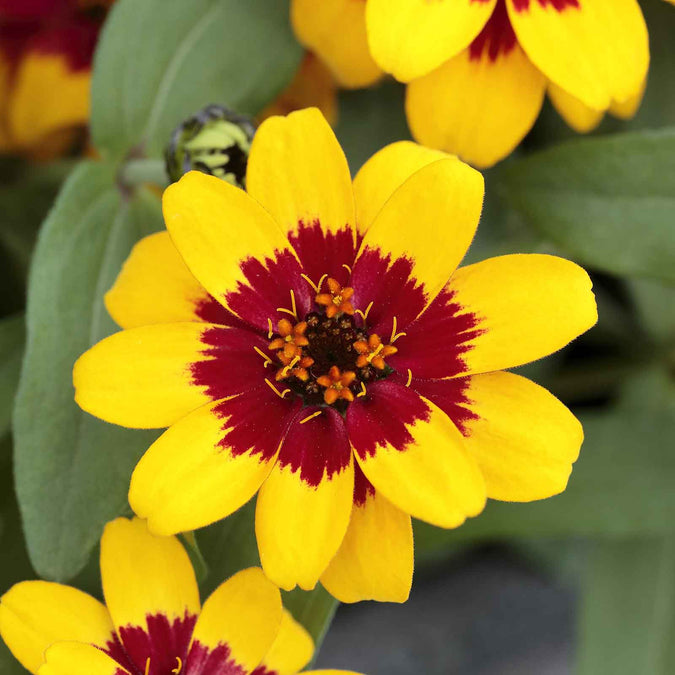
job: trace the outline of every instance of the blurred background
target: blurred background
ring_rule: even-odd
[[[549,103],[517,153],[486,173],[486,208],[467,262],[511,252],[547,252],[572,258],[592,272],[599,308],[600,323],[565,351],[519,370],[560,397],[583,421],[586,440],[565,494],[533,504],[489,503],[484,514],[452,532],[416,525],[416,573],[411,599],[405,606],[369,603],[338,608],[317,662],[321,667],[348,668],[373,675],[523,675],[669,675],[675,672],[675,42],[675,8],[662,0],[641,0],[650,30],[652,61],[645,101],[633,121],[605,120],[595,132],[582,138],[567,128]],[[99,595],[95,545],[102,522],[125,510],[126,482],[132,466],[151,438],[147,433],[112,432],[73,405],[69,371],[76,356],[114,327],[102,310],[101,297],[136,238],[161,226],[155,184],[165,181],[162,153],[176,124],[209,103],[227,104],[240,112],[259,115],[308,103],[293,90],[275,100],[297,71],[304,54],[289,31],[285,1],[271,9],[257,0],[245,8],[229,1],[199,0],[195,6],[213,12],[213,23],[180,68],[173,59],[180,36],[195,27],[195,13],[149,0],[146,6],[117,0],[97,51],[94,72],[91,133],[75,103],[81,84],[72,83],[68,133],[52,134],[62,121],[47,121],[36,140],[12,122],[17,138],[6,140],[0,163],[0,472],[0,593],[20,579],[42,577],[67,581]],[[410,137],[403,112],[404,88],[390,80],[363,91],[340,91],[333,112],[336,132],[354,173],[369,156],[389,142]],[[205,593],[234,570],[257,560],[249,505],[234,517],[197,533]],[[72,40],[83,59],[75,72],[91,71],[91,58],[110,3],[96,3],[95,9],[73,19]],[[288,595],[288,605],[320,641],[336,606],[320,592]],[[132,209],[113,230],[115,203],[98,222],[87,209],[108,190]],[[0,675],[23,673],[0,644]],[[0,44],[11,35],[0,0]],[[151,28],[156,33],[146,45],[134,41]],[[159,91],[163,99],[144,99],[145,91]],[[92,180],[77,192],[87,170]],[[317,84],[315,96],[332,97]],[[27,296],[28,354],[25,359]],[[96,167],[81,166],[83,155]]]

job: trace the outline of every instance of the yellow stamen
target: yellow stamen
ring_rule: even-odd
[[[282,373],[284,377],[287,376],[288,372],[297,364],[301,357],[297,355],[296,355],[288,365],[284,367]]]
[[[279,392],[277,388],[267,379],[264,379],[264,380],[274,393],[282,399],[284,399],[287,393],[291,393],[291,389],[286,389],[281,392]]]
[[[268,317],[268,339],[271,339],[274,333],[272,320]]]
[[[149,675],[150,665],[150,657],[148,657],[146,661],[145,670],[145,671],[144,675]]]
[[[320,279],[317,285],[317,294],[319,294],[321,290],[322,285],[325,280],[328,276],[328,274],[323,274]]]
[[[365,384],[362,380],[360,383],[362,388],[362,391],[357,394],[357,397],[361,397],[365,396],[367,392]]]
[[[309,277],[303,273],[303,274],[300,275],[312,288],[317,294],[319,293],[319,289],[317,285],[316,286]]]
[[[408,376],[407,381],[405,386],[408,387],[410,386],[412,379],[412,373],[411,369],[408,369]]]
[[[352,274],[352,270],[350,266],[346,264],[343,264],[342,267],[344,268],[348,271],[350,275]]]
[[[369,313],[374,303],[372,300],[368,305],[364,313],[361,309],[359,309],[355,310],[355,313],[359,314],[362,318],[365,324]]]
[[[292,316],[297,320],[297,309],[294,292],[291,288],[290,292],[292,309],[290,310],[283,308],[276,308],[276,311],[286,313]]]
[[[373,352],[372,352],[368,355],[367,359],[369,363],[375,358],[384,347],[385,345],[382,343],[380,343]]]
[[[322,414],[321,410],[312,414],[300,421],[300,424],[304,424],[306,423],[312,419]]]
[[[272,359],[259,348],[256,346],[254,346],[254,350],[261,356],[265,359],[264,367],[266,367],[270,364],[272,363]]]
[[[397,319],[394,315],[393,320],[393,324],[391,337],[389,342],[392,344],[399,338],[407,335],[408,334],[404,332],[398,333],[396,332],[397,326]]]
[[[180,657],[176,657],[178,663],[177,668],[173,669],[172,670],[171,672],[175,675],[179,675],[182,669],[182,661]]]

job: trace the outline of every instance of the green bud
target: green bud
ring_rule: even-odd
[[[165,152],[167,172],[174,183],[185,173],[191,170],[196,170],[212,175],[244,189],[247,163],[252,140],[255,132],[255,125],[251,119],[233,112],[225,107],[210,105],[185,121],[173,132],[171,141]]]

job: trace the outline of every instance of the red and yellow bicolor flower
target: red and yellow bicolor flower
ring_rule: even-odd
[[[143,521],[121,518],[107,524],[101,542],[100,564],[105,605],[93,597],[75,588],[45,581],[18,582],[0,600],[0,635],[19,662],[33,675],[278,675],[295,675],[312,659],[314,645],[308,633],[282,606],[280,592],[257,567],[243,570],[221,584],[201,606],[196,578],[187,553],[176,538],[153,536]],[[315,675],[351,675],[344,671],[312,671]]]
[[[0,0],[0,153],[27,153],[39,158],[48,158],[68,148],[78,130],[86,125],[89,120],[91,63],[101,24],[111,0]]]
[[[647,28],[637,0],[391,0],[294,0],[295,31],[324,58],[332,58],[336,68],[341,64],[332,54],[350,54],[351,46],[338,38],[322,42],[332,16],[342,9],[345,20],[360,21],[360,30],[366,30],[371,57],[382,69],[408,85],[406,105],[408,121],[414,137],[423,144],[455,153],[475,166],[489,167],[513,151],[537,119],[546,92],[564,119],[577,131],[586,132],[597,126],[606,111],[623,118],[632,117],[641,101],[648,71],[649,51]]]
[[[370,159],[352,182],[344,154],[320,112],[310,109],[264,121],[254,138],[247,171],[247,193],[202,173],[190,172],[164,192],[163,207],[167,230],[138,242],[105,300],[110,314],[124,330],[100,342],[79,359],[73,371],[77,402],[83,409],[111,423],[138,428],[171,427],[149,448],[132,475],[129,497],[132,508],[156,533],[169,534],[200,527],[229,515],[257,493],[256,532],[263,570],[280,587],[312,589],[319,579],[336,598],[349,602],[367,598],[403,602],[409,594],[413,564],[412,516],[448,529],[481,512],[488,497],[516,502],[540,499],[563,491],[582,440],[582,426],[548,391],[517,375],[501,371],[557,351],[597,321],[589,276],[573,262],[546,255],[510,255],[457,269],[475,233],[483,203],[483,176],[456,158],[403,141],[387,147]]]

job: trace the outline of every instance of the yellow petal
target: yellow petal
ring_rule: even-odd
[[[485,485],[478,466],[466,450],[462,435],[446,415],[437,406],[405,387],[384,381],[369,385],[367,397],[350,405],[347,412],[347,423],[351,442],[360,466],[368,480],[391,502],[406,513],[440,527],[450,528],[460,526],[468,516],[475,516],[484,509],[486,498]]]
[[[367,0],[367,20],[370,48],[375,59],[385,71],[392,74],[399,80],[407,82],[425,75],[466,48],[480,32],[493,12],[497,0],[439,0],[432,2],[428,0]]]
[[[21,147],[30,148],[40,143],[48,136],[63,129],[86,124],[89,118],[90,98],[89,92],[91,75],[88,70],[72,71],[68,66],[66,56],[47,54],[31,51],[21,62],[15,77],[12,95],[8,112],[8,125],[11,138]]]
[[[517,366],[533,361],[556,351],[593,326],[597,320],[597,309],[588,274],[576,264],[562,258],[547,255],[531,254],[527,255],[510,255],[493,258],[457,270],[446,289],[453,295],[451,301],[458,304],[466,311],[476,313],[478,320],[476,329],[482,332],[472,339],[470,348],[463,356],[466,368],[463,374],[488,372]]]
[[[549,79],[590,108],[601,111],[607,110],[613,100],[622,102],[636,95],[646,78],[649,61],[649,49],[647,28],[637,0],[580,0],[578,7],[570,5],[559,11],[552,3],[530,2],[527,9],[515,8],[523,4],[521,0],[507,0],[509,15],[521,46],[533,62]]]
[[[312,409],[305,408],[294,421],[286,437],[276,466],[261,488],[258,497],[256,513],[256,533],[261,562],[267,576],[284,590],[291,590],[297,585],[306,590],[313,589],[339,547],[346,531],[351,510],[354,481],[354,466],[343,421],[335,409],[325,409],[320,415],[312,417]]]
[[[400,185],[418,170],[437,160],[448,158],[446,153],[430,149],[409,141],[400,141],[388,145],[370,158],[361,168],[354,179],[353,186],[356,205],[356,219],[358,231],[362,234],[366,232],[385,203]]]
[[[415,286],[420,286],[424,297],[419,312],[435,298],[465,254],[476,230],[481,213],[484,189],[483,177],[475,170],[452,157],[428,164],[415,173],[397,189],[386,203],[365,235],[354,269],[353,284],[363,296],[373,281],[364,279],[375,273],[374,256],[385,260],[389,255],[391,262],[405,259],[411,266],[410,276]],[[365,306],[372,297],[359,297]],[[374,312],[380,311],[381,307],[374,307]]]
[[[120,630],[129,627],[139,627],[148,633],[148,617],[159,614],[171,621],[197,616],[200,610],[199,594],[195,575],[187,553],[177,539],[172,537],[159,537],[150,533],[145,522],[139,519],[119,518],[107,524],[102,537],[100,561],[103,590],[107,606],[124,643],[124,635]]]
[[[43,654],[49,645],[62,641],[79,641],[104,647],[114,636],[114,628],[107,610],[100,602],[82,591],[64,585],[40,581],[29,581],[16,584],[1,597],[0,604],[0,635],[15,657],[29,671],[35,675],[43,661]]]
[[[506,501],[523,502],[551,497],[564,491],[574,463],[578,457],[583,437],[582,425],[563,404],[545,389],[522,377],[504,371],[470,377],[466,397],[471,400],[470,408],[479,418],[467,421],[466,446],[484,474],[489,498]]]
[[[467,49],[428,75],[413,82],[408,86],[406,104],[407,117],[413,135],[420,143],[456,154],[466,161],[480,168],[491,166],[511,153],[534,124],[541,108],[546,86],[546,80],[516,43],[507,52],[501,51],[494,60],[486,47],[478,55]]]
[[[226,318],[228,313],[214,300],[189,271],[167,232],[163,231],[144,238],[136,244],[112,287],[105,296],[106,308],[115,322],[124,329],[159,323],[173,323],[189,321],[206,321],[220,323],[215,319],[220,312]]]
[[[192,411],[213,400],[208,393],[208,387],[197,382],[191,366],[198,362],[213,359],[207,337],[209,331],[227,335],[227,328],[194,322],[144,326],[119,332],[103,340],[82,355],[75,364],[73,375],[76,401],[84,410],[108,422],[134,428],[163,428],[171,425]],[[252,332],[251,341],[256,340]]]
[[[91,645],[78,642],[60,642],[48,648],[45,654],[45,664],[39,669],[39,675],[128,675],[128,671],[123,668],[107,654]]]
[[[591,109],[581,101],[568,93],[552,82],[550,82],[548,88],[548,94],[552,103],[558,112],[570,127],[579,133],[587,133],[595,129],[600,123],[604,116],[604,111]]]
[[[282,608],[280,591],[264,575],[260,568],[249,568],[237,573],[218,587],[205,602],[195,627],[188,662],[188,670],[191,661],[198,665],[211,652],[224,646],[229,649],[228,657],[247,673],[251,672],[261,661],[272,645],[279,630],[282,618]],[[232,672],[241,672],[232,665]]]
[[[645,80],[641,87],[635,95],[623,101],[613,100],[608,111],[616,117],[626,120],[633,118],[637,112],[642,102],[647,86],[647,80]]]
[[[262,389],[201,407],[172,426],[149,448],[136,467],[131,479],[129,502],[136,514],[147,519],[152,532],[166,535],[199,528],[226,517],[245,504],[255,493],[271,470],[287,424],[284,417],[288,401],[283,401],[263,385]]]
[[[291,282],[302,273],[283,231],[268,212],[242,190],[224,181],[197,171],[193,171],[186,174],[163,193],[163,210],[167,228],[175,245],[191,272],[211,295],[238,316],[242,315],[260,328],[267,329],[267,318],[275,319],[277,314],[274,308],[288,302],[289,285],[286,278],[274,273],[275,265],[282,261]],[[259,297],[256,306],[252,306],[252,300],[238,292],[242,285],[248,288],[261,275],[261,267],[272,274],[273,280],[277,282],[279,296],[270,297],[269,293]]]
[[[400,510],[376,490],[365,494],[363,502],[354,504],[348,529],[340,549],[321,578],[321,583],[329,593],[342,602],[358,602],[364,600],[374,600],[382,602],[405,602],[408,598],[412,582],[414,560],[412,527],[410,516]]]
[[[349,88],[367,87],[377,81],[383,73],[370,55],[367,40],[365,15],[366,3],[361,1],[347,0],[293,0],[291,6],[291,18],[294,30],[299,41],[310,50],[317,53],[330,69],[341,86]]]
[[[271,648],[264,658],[261,665],[267,672],[272,672],[276,675],[295,675],[301,671],[312,658],[314,651],[314,644],[311,637],[304,627],[296,621],[288,611],[284,609],[279,631]]]
[[[334,233],[344,229],[355,227],[354,201],[348,164],[344,154],[332,130],[319,110],[311,108],[292,113],[286,117],[276,117],[266,120],[257,131],[252,145],[247,172],[247,190],[275,219],[289,235],[295,234],[302,225],[309,226],[318,221],[323,231]]]

